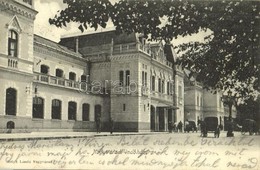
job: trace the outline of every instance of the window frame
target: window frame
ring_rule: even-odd
[[[49,72],[49,66],[44,64],[43,63],[40,67],[40,73],[43,74],[48,74]],[[44,71],[42,70],[47,69],[47,73],[42,72]]]
[[[68,120],[72,120],[76,121],[77,119],[77,103],[74,101],[69,101],[68,104]]]
[[[5,98],[6,96],[5,103],[5,111],[6,115],[16,116],[17,112],[17,90],[14,88],[10,87],[6,89],[6,94]]]
[[[126,70],[125,73],[125,84],[126,86],[130,86],[130,70]]]
[[[9,29],[8,36],[8,55],[14,57],[18,57],[18,47],[19,35],[16,31],[11,29],[10,31]],[[12,45],[14,42],[14,48],[12,48],[12,47],[11,43]],[[15,39],[14,40],[13,35],[15,35]],[[12,53],[13,51],[13,55]]]
[[[88,103],[83,103],[82,106],[82,121],[90,121],[90,104]],[[85,105],[87,109],[85,111]]]
[[[62,108],[62,101],[58,99],[53,99],[52,101],[51,114],[51,118],[55,120],[61,120]],[[53,109],[57,109],[58,107],[59,111],[59,115],[57,115],[56,114],[54,111],[57,111]],[[56,116],[54,117],[55,114]]]
[[[124,72],[125,71],[121,70],[119,72],[119,85],[122,86],[124,85]]]
[[[44,117],[44,98],[40,97],[33,97],[33,109],[32,118],[41,119],[45,118]],[[35,106],[37,110],[38,109],[39,109],[40,105],[41,105],[42,109],[41,111],[40,109],[41,113],[40,115],[39,110],[36,111],[38,111],[38,112],[34,112]],[[39,103],[40,99],[42,103]],[[37,100],[36,102],[34,101]]]
[[[76,81],[76,73],[74,72],[69,72],[69,80]]]
[[[60,68],[56,68],[55,72],[55,76],[61,78],[65,77],[64,76],[64,71],[61,69]],[[61,75],[59,77],[59,73],[58,75],[59,71]],[[57,71],[58,71],[58,72],[57,72]]]

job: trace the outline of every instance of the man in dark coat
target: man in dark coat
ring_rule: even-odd
[[[112,134],[114,129],[114,122],[112,118],[111,117],[109,122],[110,130],[110,134]]]
[[[99,114],[95,117],[96,127],[97,133],[100,133],[101,131],[101,115]]]

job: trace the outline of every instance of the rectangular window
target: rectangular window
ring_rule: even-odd
[[[85,121],[89,121],[89,117],[90,105],[86,103],[85,102],[82,106],[82,120]]]
[[[199,96],[197,96],[197,106],[199,106]]]
[[[128,86],[130,85],[130,71],[128,70],[126,70],[126,84],[125,82],[126,86]]]
[[[162,82],[162,86],[161,84],[162,88],[161,92],[164,93],[165,93],[165,84],[163,79]]]
[[[40,69],[41,73],[46,74],[48,74],[49,70],[49,67],[45,65],[41,65],[41,71]]]
[[[120,71],[119,74],[119,83],[122,87],[123,86],[124,78],[124,71]]]
[[[161,79],[159,77],[158,82],[158,92],[161,92]]]
[[[152,76],[152,88],[151,86],[153,92],[154,90],[155,92],[155,76]]]
[[[68,105],[68,120],[76,120],[77,105],[77,103],[75,102],[69,102]]]
[[[144,71],[142,71],[142,86],[144,86],[144,80],[145,82],[144,78],[145,80],[144,75]]]
[[[74,80],[75,82],[76,78],[76,74],[73,72],[69,72],[69,80]]]
[[[8,55],[10,55],[14,57],[17,57],[17,53],[18,49],[17,51],[18,39],[18,35],[15,31],[11,30],[10,32],[9,30],[8,41]]]
[[[167,95],[170,95],[170,82],[167,82]]]
[[[123,104],[123,111],[126,111],[126,104]]]
[[[147,86],[147,72],[145,72],[144,75],[144,85]]]
[[[170,95],[173,95],[174,93],[173,83],[171,81],[170,83]]]
[[[56,69],[56,77],[61,77],[62,79],[63,75],[63,70],[59,69]]]
[[[52,101],[52,119],[61,119],[61,106],[62,104],[60,100],[55,99],[53,100]]]

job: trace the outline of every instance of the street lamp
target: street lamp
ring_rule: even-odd
[[[229,121],[227,125],[227,137],[232,137],[234,136],[233,131],[232,113],[232,105],[235,104],[236,100],[235,101],[236,97],[234,96],[232,96],[232,92],[230,89],[227,93],[227,95],[223,95],[221,99],[224,105],[227,105],[229,108]]]

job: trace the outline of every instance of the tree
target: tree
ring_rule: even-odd
[[[243,103],[237,106],[237,111],[239,120],[238,120],[241,125],[243,121],[243,120],[248,119],[253,119],[257,122],[258,126],[260,122],[260,97],[258,97],[255,101],[253,97],[246,99]]]
[[[239,97],[251,96],[259,91],[259,34],[260,28],[259,5],[259,1],[187,1],[165,0],[119,0],[117,3],[113,4],[108,0],[63,0],[69,6],[53,18],[49,19],[49,23],[61,27],[70,22],[79,22],[79,28],[82,32],[90,27],[97,29],[100,26],[105,28],[108,22],[112,21],[116,29],[117,33],[130,33],[134,32],[141,33],[152,40],[163,40],[168,43],[170,41],[179,36],[185,36],[195,34],[201,31],[208,31],[212,33],[205,38],[205,42],[192,42],[180,45],[177,49],[178,53],[182,53],[178,63],[187,68],[196,74],[196,79],[204,84],[205,88],[213,90],[222,90],[233,89]]]

